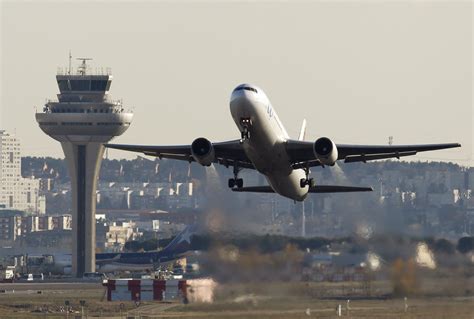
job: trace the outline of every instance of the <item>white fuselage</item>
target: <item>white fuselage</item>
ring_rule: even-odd
[[[263,91],[255,86],[247,85],[240,85],[232,93],[230,104],[230,110],[234,121],[242,133],[243,128],[242,123],[242,119],[250,119],[251,123],[249,127],[250,138],[244,140],[242,145],[247,156],[259,172],[264,174],[269,184],[276,193],[294,200],[300,201],[304,200],[307,195],[309,187],[305,186],[304,188],[300,186],[300,180],[307,177],[303,169],[293,169],[285,147],[285,143],[289,138],[288,134],[278,117],[269,100]],[[244,87],[252,87],[254,90],[241,89]]]

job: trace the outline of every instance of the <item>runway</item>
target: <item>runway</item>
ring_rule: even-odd
[[[171,302],[142,302],[138,305],[131,300],[115,301],[107,301],[104,287],[99,282],[49,282],[0,284],[0,289],[6,290],[0,296],[0,318],[14,317],[35,318],[42,315],[50,317],[57,316],[65,316],[64,308],[67,301],[73,315],[79,316],[82,310],[81,301],[85,304],[84,312],[90,317],[119,317],[136,315],[173,318],[205,318],[226,316],[236,318],[304,318],[309,317],[334,318],[339,305],[343,316],[350,316],[360,318],[399,318],[409,316],[415,318],[461,318],[471,319],[474,309],[473,297],[410,297],[406,300],[400,297],[394,297],[383,299],[374,299],[375,296],[356,299],[355,295],[328,296],[336,288],[341,287],[341,283],[274,282],[237,284],[229,283],[222,285],[213,303],[205,303],[183,304],[178,300]],[[380,285],[373,285],[374,291],[380,289]],[[345,291],[352,291],[347,286]],[[359,283],[351,283],[355,287]]]
[[[102,282],[82,282],[72,281],[70,282],[26,282],[4,283],[0,284],[0,291],[4,291],[4,293],[15,292],[27,291],[36,290],[34,291],[43,290],[68,291],[79,289],[77,290],[96,289],[102,287]]]

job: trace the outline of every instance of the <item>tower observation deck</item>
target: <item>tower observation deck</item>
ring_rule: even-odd
[[[121,101],[111,99],[109,92],[112,80],[111,70],[92,72],[87,64],[88,58],[79,58],[82,62],[74,75],[70,67],[66,72],[59,71],[56,78],[60,92],[55,100],[48,100],[41,112],[36,113],[36,119],[41,129],[50,136],[60,142],[67,161],[71,180],[72,198],[72,221],[73,235],[72,272],[80,278],[84,272],[95,272],[95,223],[96,191],[97,181],[104,150],[103,144],[124,133],[130,125],[134,114],[124,108]]]

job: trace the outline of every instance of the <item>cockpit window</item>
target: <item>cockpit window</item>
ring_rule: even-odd
[[[259,92],[254,88],[250,87],[239,87],[241,88],[238,88],[234,91],[246,90],[251,91],[257,93]]]

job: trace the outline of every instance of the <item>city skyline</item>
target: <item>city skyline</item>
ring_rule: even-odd
[[[54,2],[29,3],[2,2],[2,30],[0,128],[16,134],[23,144],[22,155],[63,157],[59,144],[45,136],[35,124],[34,105],[40,111],[46,99],[54,98],[58,92],[55,78],[57,67],[67,67],[69,49],[75,57],[87,56],[93,58],[92,67],[111,67],[114,75],[113,93],[135,110],[135,120],[128,132],[113,142],[120,143],[169,144],[188,144],[199,135],[214,141],[237,138],[239,133],[232,123],[228,106],[230,93],[239,83],[248,82],[258,85],[266,92],[291,136],[295,138],[304,117],[308,122],[308,140],[324,135],[340,143],[371,144],[387,144],[389,136],[394,136],[394,144],[456,142],[463,144],[461,149],[416,156],[412,160],[428,159],[454,161],[464,165],[472,165],[472,3],[405,3],[377,4],[363,1],[357,4],[300,2],[291,6],[281,2],[225,3],[149,2],[135,4],[124,2],[105,2],[84,4],[77,2],[62,4]],[[137,155],[116,151],[109,151],[110,158],[132,158]],[[114,17],[105,25],[100,17]],[[84,16],[89,17],[86,25],[80,22]]]

